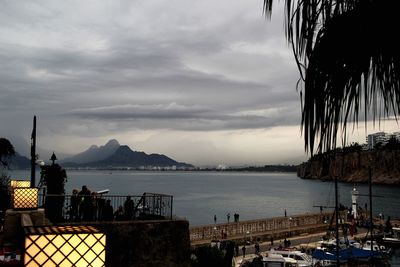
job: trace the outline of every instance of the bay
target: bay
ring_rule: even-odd
[[[244,220],[282,216],[286,210],[288,216],[310,212],[319,212],[318,205],[329,206],[334,206],[334,183],[300,179],[293,173],[266,173],[232,172],[150,172],[128,171],[89,171],[67,170],[68,181],[65,186],[67,193],[71,193],[73,188],[80,189],[82,185],[86,185],[92,190],[110,189],[109,195],[140,195],[145,192],[169,194],[174,196],[173,209],[173,214],[179,217],[187,219],[191,226],[213,223],[214,214],[217,216],[217,222],[226,222],[226,215],[230,212],[232,220],[234,212],[240,214],[240,220]],[[373,213],[377,215],[379,213],[396,218],[400,218],[400,198],[398,197],[399,187],[393,186],[373,185],[373,195],[380,195],[373,198]],[[345,183],[339,183],[339,202],[346,206],[351,206],[351,191],[354,185]],[[357,189],[361,195],[358,202],[363,209],[368,200],[368,184],[358,184]],[[17,179],[29,179],[31,173],[27,171],[10,171],[11,177]],[[36,180],[41,178],[38,172]]]

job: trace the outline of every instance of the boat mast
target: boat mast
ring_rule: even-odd
[[[373,250],[373,228],[372,205],[372,177],[371,164],[369,167],[369,203],[370,211],[369,209],[370,217],[370,227],[371,245],[371,253]]]
[[[340,266],[339,259],[339,225],[338,200],[338,175],[335,175],[335,212],[336,218],[335,216],[336,222],[336,229],[335,227],[336,233],[336,266]]]

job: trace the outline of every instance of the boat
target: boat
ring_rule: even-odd
[[[367,250],[371,251],[371,244],[372,246],[372,250],[380,253],[381,254],[385,255],[389,255],[391,251],[391,249],[389,248],[387,248],[383,245],[377,244],[379,243],[375,240],[374,239],[371,243],[371,240],[367,240],[363,243],[362,248],[363,250]]]
[[[285,257],[279,254],[269,253],[266,255],[268,256],[262,257],[262,266],[265,267],[278,267],[276,266],[283,267],[297,267],[299,266],[296,260],[292,258],[288,257]]]
[[[279,254],[269,253],[263,253],[258,255],[254,254],[249,255],[242,259],[237,260],[239,261],[234,260],[231,266],[248,267],[246,266],[261,267],[299,267],[299,266],[296,260],[292,258],[286,257],[283,256]]]
[[[313,266],[313,260],[311,256],[298,250],[287,250],[271,249],[269,252],[269,254],[274,254],[281,255],[284,257],[290,258],[295,259],[299,267],[309,267]]]
[[[348,248],[339,250],[339,254],[337,258],[336,251],[325,251],[320,249],[316,249],[312,254],[312,257],[321,262],[327,263],[329,264],[322,264],[322,266],[329,266],[337,261],[341,263],[362,261],[363,262],[369,260],[380,255],[380,252],[376,251],[367,250],[353,247]]]
[[[391,233],[384,233],[384,235],[382,239],[382,242],[385,246],[393,248],[399,248],[400,246],[400,228],[398,227],[393,227],[391,231]]]

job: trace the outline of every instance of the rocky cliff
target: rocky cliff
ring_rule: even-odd
[[[369,168],[371,168],[372,179],[372,183],[377,184],[400,185],[400,150],[380,149],[381,150],[359,151],[355,151],[347,152],[341,151],[335,155],[332,153],[327,153],[316,155],[308,161],[299,165],[297,172],[297,175],[302,178],[308,179],[333,180],[336,175],[339,181],[353,183],[363,183],[368,182],[369,176]]]

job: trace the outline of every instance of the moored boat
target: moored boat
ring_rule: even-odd
[[[292,259],[296,260],[297,263],[299,267],[309,267],[313,266],[313,261],[311,256],[298,250],[287,250],[271,249],[269,253],[272,254],[276,254],[281,255],[284,257],[292,258]]]
[[[385,246],[393,248],[399,248],[400,246],[400,228],[398,227],[393,227],[390,234],[385,233],[382,239],[382,242]]]

